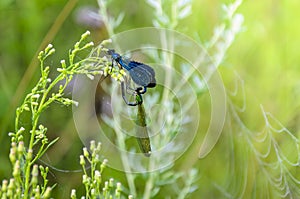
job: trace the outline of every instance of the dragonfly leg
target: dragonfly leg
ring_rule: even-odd
[[[141,94],[137,92],[134,92],[134,95],[138,95],[140,100],[139,101],[131,102],[127,99],[126,94],[127,88],[124,84],[124,82],[121,82],[121,85],[122,97],[126,104],[130,106],[138,106],[136,105],[142,104],[143,100]]]

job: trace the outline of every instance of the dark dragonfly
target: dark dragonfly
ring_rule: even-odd
[[[110,54],[112,59],[112,65],[114,63],[113,62],[117,62],[120,69],[124,68],[128,71],[130,76],[134,83],[138,85],[138,87],[134,89],[128,87],[128,84],[124,85],[124,82],[121,83],[122,91],[122,96],[126,104],[130,106],[135,106],[143,102],[143,100],[141,94],[142,94],[146,93],[147,89],[148,88],[152,88],[156,86],[155,71],[149,66],[145,64],[139,62],[123,59],[121,55],[115,52],[115,50],[111,49],[108,52],[109,56]],[[129,91],[127,90],[132,90],[134,95],[139,95],[140,100],[134,101],[136,102],[129,102],[126,97],[125,92],[125,91]]]
[[[146,93],[147,88],[152,88],[156,86],[155,71],[149,66],[145,64],[134,61],[123,59],[121,55],[117,53],[113,50],[109,50],[108,53],[112,59],[112,66],[115,61],[120,69],[124,68],[129,72],[130,77],[133,81],[139,87],[133,89],[128,86],[130,80],[125,77],[125,81],[121,82],[122,96],[126,104],[130,106],[138,106],[137,119],[136,118],[137,130],[137,140],[140,148],[144,155],[148,157],[151,155],[151,147],[150,140],[147,127],[145,110],[143,105],[143,101],[142,94]],[[129,102],[126,97],[126,91],[128,94],[129,90],[135,97],[135,102]]]

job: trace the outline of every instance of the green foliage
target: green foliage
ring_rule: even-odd
[[[201,106],[201,120],[193,144],[180,158],[167,167],[147,173],[118,172],[108,167],[104,170],[119,183],[106,178],[102,169],[106,161],[99,162],[97,146],[90,146],[90,153],[85,148],[80,160],[84,177],[77,181],[69,182],[78,185],[83,183],[84,192],[78,189],[71,191],[71,198],[82,196],[89,198],[96,196],[122,198],[123,194],[138,198],[299,198],[300,181],[299,177],[299,92],[298,43],[299,28],[298,23],[299,13],[297,9],[299,4],[293,1],[271,2],[233,1],[229,3],[209,1],[169,0],[124,1],[106,0],[98,0],[100,13],[109,37],[113,37],[115,33],[132,28],[150,26],[184,32],[189,36],[193,35],[198,44],[207,52],[214,67],[200,75],[190,65],[182,63],[174,56],[159,50],[152,54],[143,53],[151,58],[152,63],[159,63],[163,66],[171,66],[184,75],[197,93],[197,99],[188,98],[183,110],[187,109],[196,100]],[[1,43],[0,90],[0,102],[3,108],[0,112],[0,126],[1,132],[0,139],[3,149],[1,156],[0,177],[8,176],[12,179],[2,181],[0,192],[1,198],[22,197],[46,198],[52,196],[59,198],[70,194],[69,190],[59,190],[57,185],[63,184],[61,178],[56,178],[57,182],[49,178],[49,167],[37,166],[37,161],[58,144],[57,139],[48,135],[54,121],[42,122],[41,116],[54,103],[69,106],[78,104],[67,97],[67,88],[75,74],[83,74],[91,79],[100,74],[109,75],[118,81],[123,81],[124,72],[110,67],[111,62],[100,54],[106,50],[103,44],[93,50],[88,59],[83,59],[78,53],[90,51],[91,44],[84,44],[82,39],[70,52],[66,61],[61,61],[56,74],[52,76],[48,63],[54,64],[46,60],[54,51],[51,45],[39,54],[41,77],[34,86],[29,86],[30,80],[24,86],[32,89],[16,111],[15,125],[10,136],[10,143],[5,136],[12,117],[8,113],[12,106],[6,106],[12,100],[15,104],[19,97],[13,98],[14,91],[33,53],[41,39],[37,39],[44,34],[40,29],[44,29],[52,23],[51,16],[60,12],[48,12],[54,5],[46,1],[43,5],[30,2],[23,3],[6,0],[0,3],[1,15],[0,33],[3,39]],[[158,148],[165,146],[178,134],[179,118],[190,119],[185,111],[181,112],[167,89],[157,88],[145,96],[146,118],[168,118],[158,139],[151,139],[151,144]],[[221,135],[217,135],[214,140],[206,139],[205,134],[211,116],[209,90],[205,84],[218,71],[223,79],[226,95],[226,121]],[[136,152],[129,137],[124,136],[116,126],[116,121],[102,115],[102,122],[106,124],[105,129],[121,149]],[[73,37],[78,30],[70,23],[64,27],[72,27],[72,35],[67,28],[61,28],[61,34],[57,36],[56,41],[63,40],[55,45],[58,50],[67,48],[72,38],[65,39],[67,35]],[[164,156],[151,156],[150,164],[145,170],[158,163],[169,160],[180,149],[171,144],[169,154]],[[128,171],[128,167],[134,159],[122,152],[120,165]],[[125,112],[121,97],[117,95],[118,104],[114,107],[120,115]],[[171,86],[174,76],[166,68],[165,87]],[[110,95],[112,86],[103,83],[104,90]],[[5,151],[7,143],[11,144],[8,158]],[[155,110],[155,105],[159,103],[166,109]],[[19,13],[13,17],[7,17],[14,9]],[[211,151],[201,147],[199,160],[199,146],[211,146]],[[180,91],[180,96],[188,96],[184,89]],[[74,163],[63,163],[69,169]],[[74,132],[73,129],[66,125],[66,131]],[[165,43],[161,45],[172,47],[173,43]],[[72,154],[67,158],[74,159],[78,155]],[[96,30],[95,35],[106,36]],[[155,123],[152,119],[148,124],[152,127]],[[59,114],[53,110],[54,118]],[[73,144],[73,140],[71,136],[67,138]],[[68,173],[67,180],[74,174]],[[157,117],[164,110],[165,115]],[[189,49],[190,54],[194,53],[194,49]],[[74,144],[71,149],[80,147]],[[40,17],[47,13],[47,17]],[[7,164],[9,158],[11,165]]]
[[[152,119],[156,118],[147,128],[152,129],[159,125],[158,120],[168,118],[159,133],[151,141],[152,148],[159,149],[163,148],[169,145],[175,145],[162,154],[155,153],[149,158],[149,162],[144,164],[141,160],[137,160],[129,153],[122,152],[123,151],[135,151],[134,147],[128,149],[129,136],[124,136],[119,127],[122,120],[119,116],[126,115],[126,110],[122,103],[114,104],[115,113],[113,119],[103,114],[102,117],[103,121],[110,127],[107,131],[113,130],[116,134],[115,143],[121,150],[121,160],[125,173],[130,193],[135,197],[140,198],[148,198],[165,197],[178,198],[186,198],[190,194],[196,190],[197,170],[190,168],[186,171],[175,170],[175,165],[173,157],[180,153],[181,147],[176,147],[176,143],[173,143],[173,138],[179,134],[179,127],[183,128],[180,118],[182,113],[184,119],[189,120],[188,112],[190,107],[180,109],[179,105],[175,97],[173,97],[168,89],[164,89],[161,93],[157,88],[152,90],[153,95],[149,97],[150,94],[145,94],[145,103],[148,110],[153,110],[154,104],[159,104],[166,109],[160,112],[148,111],[146,115],[151,114]],[[147,3],[151,8],[154,14],[154,18],[152,21],[154,27],[159,28],[168,28],[175,31],[178,26],[179,21],[188,16],[191,8],[191,1],[184,1],[180,0],[174,1],[149,1]],[[113,1],[103,1],[98,1],[103,20],[108,31],[110,37],[114,36],[115,31],[121,23],[119,19],[123,19],[122,12],[114,17],[107,14]],[[162,63],[167,66],[171,66],[176,65],[174,55],[166,52],[162,52],[158,50],[154,51],[152,58],[154,63]],[[166,68],[166,80],[163,86],[166,88],[172,88],[172,75],[174,75],[171,68]],[[161,35],[159,39],[162,43],[163,47],[175,48],[175,44],[164,38],[167,35]],[[112,85],[103,85],[104,89],[108,91],[112,91]],[[164,162],[168,162],[168,166],[162,169],[158,166]],[[138,165],[142,172],[136,172],[133,165]],[[165,193],[163,192],[169,188],[175,191]],[[118,48],[121,44],[119,43],[113,43]],[[132,108],[130,115],[135,115]],[[146,52],[145,52],[145,55],[152,56]],[[97,55],[92,54],[92,57],[97,57]],[[122,99],[119,95],[116,99]],[[140,178],[144,180],[140,184]],[[183,92],[182,95],[189,95]],[[129,134],[134,133],[128,130]],[[143,38],[143,34],[138,36]],[[191,101],[190,105],[196,101]],[[181,191],[177,191],[178,186]],[[122,43],[122,36],[120,39]]]
[[[80,156],[80,163],[82,167],[84,173],[82,177],[82,183],[85,188],[85,196],[80,197],[89,198],[101,198],[106,199],[111,198],[120,199],[122,190],[120,182],[115,185],[113,178],[110,178],[109,181],[102,182],[102,175],[104,169],[107,163],[107,159],[104,159],[101,164],[99,154],[101,146],[101,142],[96,145],[95,141],[91,141],[90,146],[90,154],[87,148],[83,148],[83,155]],[[77,198],[75,189],[73,189],[71,193],[71,198],[73,199]],[[87,165],[89,165],[90,175],[88,173],[87,169]],[[128,198],[130,199],[133,197],[129,195]],[[102,188],[102,183],[105,185]]]
[[[43,52],[42,50],[38,57],[40,64],[41,77],[36,85],[31,91],[31,93],[27,94],[22,104],[16,109],[15,128],[15,132],[9,133],[11,140],[11,147],[9,156],[12,166],[12,177],[9,182],[5,180],[2,181],[0,196],[3,198],[27,198],[31,197],[38,198],[50,198],[50,193],[53,188],[48,186],[47,174],[49,170],[49,167],[38,166],[36,163],[55,142],[57,142],[58,138],[49,141],[46,135],[48,129],[39,123],[41,115],[52,103],[57,102],[66,106],[79,104],[73,100],[64,97],[64,92],[67,86],[76,74],[84,74],[91,78],[95,75],[108,71],[108,62],[104,59],[98,60],[98,65],[94,66],[84,63],[87,60],[75,61],[76,56],[79,52],[92,47],[93,43],[86,43],[85,40],[90,33],[86,32],[81,37],[69,54],[69,62],[67,66],[65,59],[61,61],[61,68],[56,68],[59,73],[52,81],[49,77],[50,67],[44,65],[46,59],[56,51],[50,43]],[[20,125],[20,119],[25,112],[29,112],[31,120],[31,129],[26,129]],[[43,184],[38,184],[38,177],[40,174],[43,180]],[[58,85],[58,92],[54,89]],[[25,141],[27,137],[29,137],[29,142]],[[106,51],[104,48],[99,50]],[[107,43],[107,40],[102,43]],[[100,149],[97,148],[96,152]]]

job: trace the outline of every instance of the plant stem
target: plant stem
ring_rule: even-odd
[[[34,143],[34,141],[36,130],[38,123],[39,117],[41,113],[45,107],[44,104],[49,92],[57,83],[63,79],[65,75],[61,73],[49,86],[44,92],[41,100],[39,104],[39,107],[37,111],[33,113],[33,117],[31,134],[30,139],[28,150],[28,151],[32,151]],[[34,162],[33,160],[32,162],[32,153],[30,152],[31,153],[27,153],[25,169],[25,179],[24,194],[24,198],[28,198],[29,189],[30,187],[29,180],[30,182],[30,175],[31,167]]]
[[[123,150],[121,150],[121,157],[123,166],[126,172],[125,173],[128,184],[130,191],[131,194],[135,197],[137,196],[136,189],[135,185],[134,180],[133,174],[129,171],[131,171],[130,165],[128,161],[129,158],[128,157],[123,151]],[[125,146],[125,142],[124,138],[123,133],[116,128],[115,127],[115,131],[117,136],[118,145],[119,145],[121,149],[123,149],[127,148]]]
[[[150,159],[149,171],[152,171],[154,172],[149,172],[149,177],[146,184],[144,192],[143,199],[150,199],[151,197],[151,193],[154,183],[155,176],[154,176],[156,171],[154,171],[152,170],[154,170],[155,164],[155,158],[151,158],[153,159]]]

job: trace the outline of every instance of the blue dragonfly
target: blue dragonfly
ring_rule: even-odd
[[[112,66],[115,61],[117,63],[119,68],[121,69],[123,68],[128,71],[130,77],[133,81],[138,87],[134,89],[130,88],[128,85],[129,80],[125,78],[125,81],[121,83],[122,96],[126,104],[130,106],[138,106],[137,119],[136,118],[137,130],[137,140],[140,148],[146,157],[149,157],[151,154],[151,147],[150,140],[147,127],[145,110],[143,105],[143,101],[142,94],[146,93],[147,88],[152,88],[156,86],[155,71],[149,66],[145,64],[138,62],[125,59],[119,54],[112,49],[107,52],[112,57]],[[133,91],[132,93],[135,97],[135,101],[131,102],[126,98],[126,94],[129,90]]]
[[[121,84],[122,92],[122,96],[126,104],[130,106],[135,106],[143,102],[142,94],[146,93],[147,89],[148,88],[152,88],[156,86],[155,71],[149,66],[145,64],[138,62],[130,60],[125,59],[119,54],[114,51],[116,50],[110,49],[108,52],[109,56],[110,54],[112,59],[112,65],[115,61],[120,69],[124,68],[129,74],[134,83],[139,86],[137,88],[133,89],[128,86],[128,81],[124,81],[127,83],[126,84],[125,86],[123,81]],[[133,94],[139,96],[140,100],[136,100],[135,102],[129,102],[129,101],[126,97],[126,90],[128,93],[128,89],[129,90],[133,91]]]

